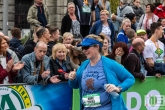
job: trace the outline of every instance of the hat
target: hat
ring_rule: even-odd
[[[102,44],[102,43],[92,38],[84,38],[82,42],[80,42],[82,43],[77,45],[78,47],[81,46],[90,46],[95,44],[99,44],[100,47],[104,46]]]
[[[137,35],[141,35],[146,34],[146,31],[142,29],[138,29],[140,30],[137,30],[136,34],[137,32]]]

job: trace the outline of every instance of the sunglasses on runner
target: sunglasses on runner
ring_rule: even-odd
[[[90,45],[88,46],[82,46],[82,50],[87,50],[94,45]]]

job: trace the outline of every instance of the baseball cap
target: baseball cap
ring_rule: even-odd
[[[145,30],[141,29],[140,29],[136,31],[137,35],[140,35],[147,34]]]

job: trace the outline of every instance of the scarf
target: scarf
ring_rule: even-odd
[[[43,4],[42,3],[40,4],[36,2],[35,1],[35,5],[40,8],[41,14],[42,12],[42,8]]]

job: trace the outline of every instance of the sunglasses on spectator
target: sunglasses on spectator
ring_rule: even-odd
[[[82,46],[82,50],[87,50],[94,45],[90,45],[88,46]]]

